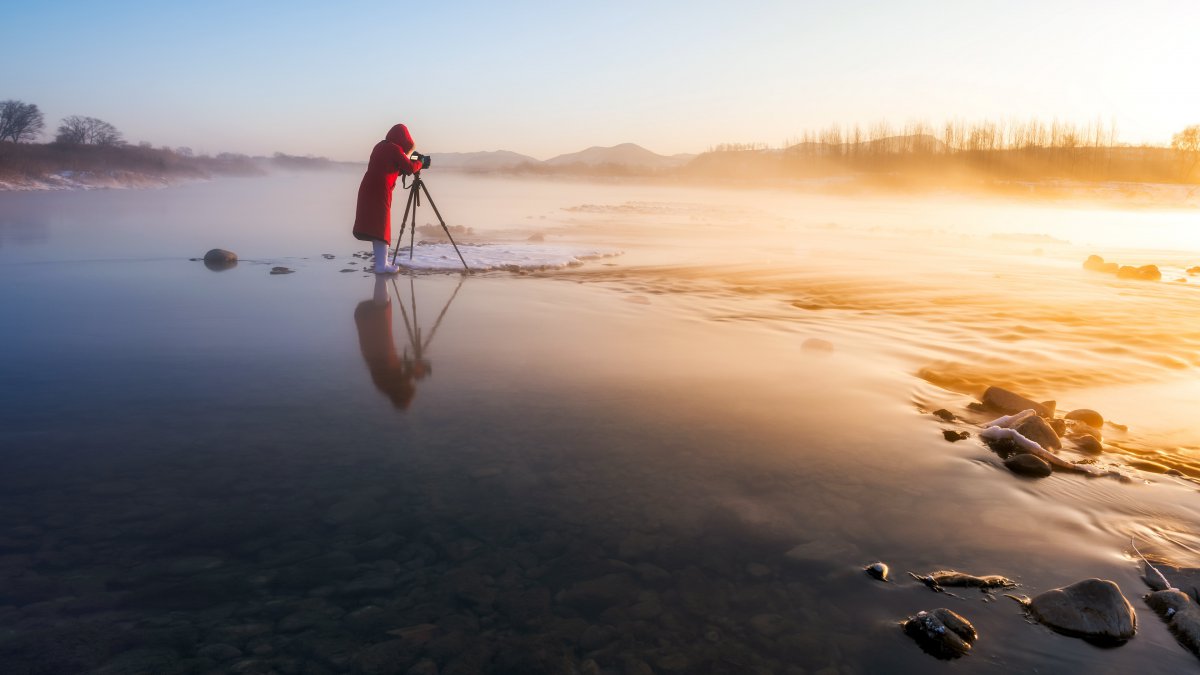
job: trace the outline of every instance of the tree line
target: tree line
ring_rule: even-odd
[[[986,120],[971,122],[952,120],[937,126],[917,120],[897,126],[883,120],[870,125],[837,125],[807,130],[773,150],[764,144],[726,143],[710,147],[697,164],[723,165],[721,157],[738,157],[746,170],[811,178],[843,172],[887,174],[923,174],[954,173],[1015,180],[1062,179],[1194,182],[1200,161],[1200,125],[1190,126],[1173,136],[1169,146],[1121,144],[1115,123],[1096,121],[1084,124],[1031,119],[998,121]]]
[[[37,105],[18,100],[11,99],[0,101],[0,141],[11,141],[16,143],[36,141],[40,136],[45,128],[44,115]],[[56,133],[55,142],[64,144],[112,146],[124,144],[122,133],[110,123],[90,116],[71,115],[62,119]]]

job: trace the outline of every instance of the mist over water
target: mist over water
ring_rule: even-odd
[[[381,284],[352,254],[365,248],[349,236],[358,171],[219,180],[162,190],[0,195],[0,309],[6,318],[0,444],[0,568],[21,590],[0,593],[0,632],[36,647],[88,630],[95,649],[55,652],[50,673],[88,670],[151,644],[161,658],[202,670],[204,646],[230,643],[248,660],[308,660],[330,670],[368,671],[372,650],[388,649],[398,664],[430,659],[444,672],[500,662],[519,649],[627,673],[635,660],[657,672],[819,671],[924,672],[938,664],[903,637],[894,623],[921,609],[948,606],[970,618],[983,636],[972,655],[954,665],[975,671],[1092,668],[1176,673],[1195,664],[1138,599],[1144,587],[1127,547],[1134,533],[1151,553],[1181,565],[1200,565],[1196,484],[1200,474],[1200,430],[1192,420],[1200,353],[1200,291],[1185,270],[1200,263],[1200,216],[1195,212],[932,196],[841,196],[636,183],[516,180],[430,172],[427,186],[462,247],[508,244],[612,248],[623,253],[567,269],[405,276]],[[966,424],[946,425],[927,413],[943,406],[959,414],[989,384],[1105,414],[1105,452],[1097,461],[1131,480],[1059,474],[1037,482],[1014,477]],[[875,585],[860,568],[885,559],[897,574],[947,568],[1014,577],[1029,595],[1092,576],[1117,580],[1141,615],[1138,637],[1107,651],[1027,624],[1004,598],[935,596],[921,585]],[[1127,281],[1081,269],[1093,252],[1126,265],[1158,264],[1163,282]],[[239,252],[239,266],[216,274],[189,260],[216,246]],[[416,626],[431,634],[424,642],[386,632]],[[943,428],[971,430],[967,441],[946,443]],[[360,619],[370,606],[386,617],[366,628]],[[133,640],[107,634],[110,624],[132,629]],[[26,664],[28,653],[5,647],[11,663]],[[418,224],[437,224],[425,205]]]

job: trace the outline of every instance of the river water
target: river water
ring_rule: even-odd
[[[494,178],[431,172],[426,184],[464,248],[514,243],[621,252],[564,269],[402,275],[386,281],[365,272],[349,230],[358,172],[348,170],[221,180],[158,190],[0,194],[0,350],[0,663],[4,672],[556,673],[1049,671],[1182,672],[1198,665],[1139,598],[1146,592],[1128,542],[1177,566],[1200,566],[1200,429],[1194,421],[1200,341],[1200,294],[1186,269],[1200,263],[1200,213],[932,196],[823,196],[782,191]],[[991,383],[1105,415],[1103,478],[1058,473],[1040,481],[1013,476],[982,442],[969,405]],[[1029,622],[1017,604],[999,594],[937,595],[904,574],[948,568],[1014,578],[1025,596],[1094,576],[1116,581],[1139,613],[1139,635],[1119,648],[1101,648]],[[906,615],[946,606],[973,621],[981,636],[972,654],[951,664],[927,656],[897,628]],[[1081,269],[1091,253],[1128,265],[1159,264],[1163,282],[1127,281]],[[213,272],[191,259],[218,245],[240,253],[237,267]],[[895,583],[874,582],[861,568],[879,559],[892,567]],[[928,413],[941,407],[964,418],[948,424]],[[948,444],[943,430],[967,431],[969,439]]]

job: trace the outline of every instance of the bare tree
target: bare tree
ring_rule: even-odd
[[[1200,125],[1193,125],[1186,128],[1172,137],[1171,147],[1176,151],[1187,166],[1182,175],[1185,180],[1191,175],[1200,159]]]
[[[57,131],[56,141],[60,143],[72,144],[123,145],[122,134],[112,125],[96,118],[74,115],[63,119]]]
[[[28,104],[18,100],[11,100],[0,101],[0,141],[7,140],[18,142],[25,140],[31,141],[37,139],[44,127],[44,116],[35,104]]]

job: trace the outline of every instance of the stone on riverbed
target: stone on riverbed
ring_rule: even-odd
[[[1123,642],[1133,637],[1137,629],[1137,618],[1133,607],[1121,592],[1117,584],[1111,581],[1093,578],[1077,582],[1068,586],[1048,591],[1033,598],[1028,604],[1031,614],[1040,622],[1065,634],[1101,642]]]
[[[963,656],[970,652],[972,643],[978,638],[977,632],[968,620],[946,608],[940,608],[929,611],[922,611],[904,621],[902,625],[904,632],[915,640],[928,653],[941,659],[950,659]]]
[[[1040,417],[1052,417],[1056,406],[1054,401],[1048,401],[1044,403],[1040,403],[1000,387],[990,385],[985,391],[981,399],[984,406],[1010,415],[1032,408]]]
[[[1025,453],[1013,455],[1004,460],[1004,466],[1014,473],[1021,475],[1038,478],[1049,477],[1052,473],[1052,468],[1050,464],[1044,460],[1034,455]]]

